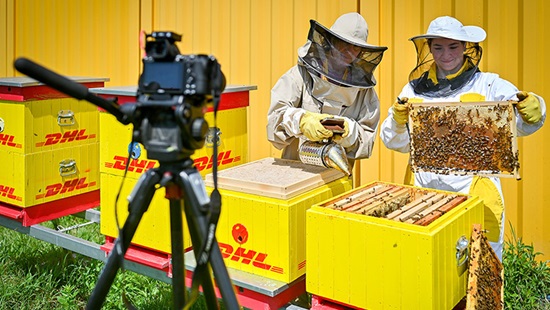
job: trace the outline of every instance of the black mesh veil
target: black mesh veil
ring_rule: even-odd
[[[376,83],[373,73],[380,62],[387,47],[372,46],[367,44],[359,44],[342,37],[331,31],[315,21],[311,19],[308,37],[308,44],[306,44],[307,51],[299,55],[301,60],[309,71],[325,77],[332,82],[338,85],[342,85],[365,88],[375,87]]]
[[[465,44],[464,61],[467,65],[466,69],[459,75],[449,80],[438,80],[438,83],[434,83],[429,77],[430,70],[435,64],[433,57],[431,53],[429,44],[431,39],[420,38],[412,40],[415,45],[417,53],[417,66],[411,72],[409,76],[409,83],[413,88],[415,93],[421,95],[428,97],[443,97],[455,94],[466,84],[472,79],[475,73],[480,71],[478,67],[482,56],[482,48],[478,43],[466,42],[462,42]]]

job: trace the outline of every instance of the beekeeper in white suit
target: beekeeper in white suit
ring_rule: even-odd
[[[371,154],[379,123],[379,99],[373,88],[377,83],[372,73],[381,60],[386,47],[373,46],[366,43],[368,35],[368,25],[359,13],[348,13],[339,17],[329,29],[311,19],[307,43],[298,49],[298,63],[284,74],[271,90],[271,103],[268,113],[267,135],[270,142],[278,149],[283,149],[282,158],[299,160],[298,148],[305,140],[319,141],[333,137],[333,132],[323,127],[319,121],[327,117],[339,117],[345,119],[344,132],[341,136],[334,136],[334,141],[344,148],[351,168],[355,159],[368,158]]]
[[[486,33],[482,28],[475,26],[464,26],[454,17],[444,16],[437,18],[430,23],[426,34],[415,36],[410,39],[415,45],[417,52],[417,65],[409,75],[409,82],[402,90],[399,96],[405,103],[395,102],[389,110],[388,116],[382,123],[380,134],[383,143],[390,149],[405,153],[410,151],[410,138],[406,126],[408,120],[409,104],[413,102],[459,102],[520,100],[516,106],[518,136],[530,135],[542,127],[546,116],[545,102],[541,97],[533,93],[521,92],[511,83],[492,73],[481,72],[478,67],[483,52],[479,45],[486,37]],[[458,192],[480,196],[485,204],[485,218],[484,229],[488,231],[486,235],[498,257],[502,259],[504,228],[504,204],[500,180],[494,177],[446,175],[427,172],[418,172],[413,174],[415,186]]]

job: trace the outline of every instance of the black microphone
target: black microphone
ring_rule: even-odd
[[[99,107],[104,109],[115,116],[120,123],[129,124],[130,122],[124,114],[120,110],[117,104],[89,92],[88,88],[81,84],[75,82],[52,71],[26,58],[19,58],[14,61],[14,66],[18,71],[43,83],[48,85],[57,90],[70,96],[80,100],[85,100]]]

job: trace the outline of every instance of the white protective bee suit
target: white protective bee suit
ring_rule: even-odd
[[[368,158],[371,154],[379,122],[379,99],[373,87],[377,84],[372,73],[381,60],[386,47],[367,45],[368,27],[362,16],[356,13],[347,13],[338,18],[329,30],[312,19],[307,43],[298,50],[298,64],[291,68],[276,82],[271,92],[271,103],[268,113],[267,138],[277,149],[283,149],[282,158],[299,160],[298,147],[305,138],[300,129],[300,121],[306,111],[334,115],[345,119],[350,133],[337,142],[344,148],[351,166],[355,159]],[[338,45],[346,45],[360,52],[352,57],[338,50]]]
[[[457,192],[479,196],[484,202],[484,229],[488,231],[486,235],[497,256],[502,259],[504,231],[504,204],[500,180],[496,177],[486,177],[467,175],[446,175],[428,172],[414,172],[413,185],[421,187]],[[399,95],[400,98],[409,98],[409,102],[450,102],[495,101],[519,100],[516,96],[518,89],[511,83],[501,78],[497,74],[480,72],[477,67],[481,54],[479,52],[479,59],[472,61],[473,65],[470,76],[460,82],[460,86],[428,92],[418,91],[419,80],[422,73],[428,74],[435,64],[431,62],[426,64],[419,74],[414,74],[421,64],[411,73],[410,82],[404,87]],[[457,20],[449,18],[438,18],[429,26],[427,35],[410,38],[416,44],[419,59],[426,59],[424,55],[420,55],[420,45],[424,43],[418,41],[439,36],[469,42],[479,42],[484,40],[486,34],[481,28],[473,26],[463,26]],[[406,125],[397,123],[393,117],[394,110],[392,106],[388,112],[388,117],[382,122],[380,136],[386,147],[393,150],[405,153],[410,151],[410,137]],[[525,136],[533,133],[543,126],[546,114],[545,102],[541,97],[533,94],[539,99],[543,118],[538,122],[533,124],[526,123],[516,110],[517,118],[517,136]],[[465,31],[462,38],[448,29],[454,25]]]

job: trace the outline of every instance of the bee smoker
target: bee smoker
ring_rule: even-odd
[[[299,158],[303,163],[337,169],[347,174],[348,176],[351,175],[351,169],[344,148],[331,140],[324,140],[320,142],[307,141],[300,145],[299,150]],[[345,120],[341,118],[328,117],[320,121],[325,128],[332,131],[334,135],[340,135],[345,133]]]
[[[326,143],[318,142],[306,141],[299,147],[299,158],[303,163],[308,164],[327,167],[328,168],[334,168],[343,172],[349,176],[351,173],[349,165],[344,148],[340,145],[331,141]]]

